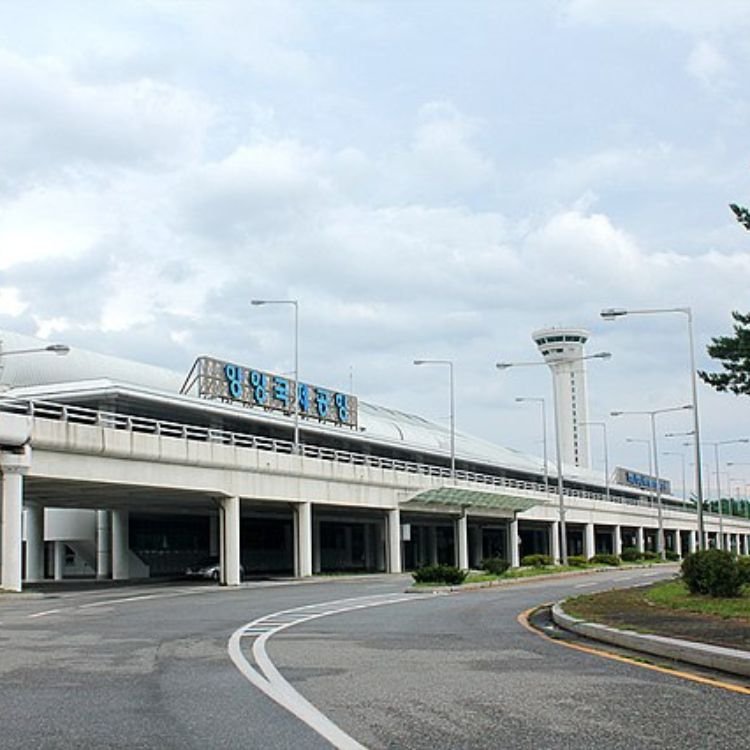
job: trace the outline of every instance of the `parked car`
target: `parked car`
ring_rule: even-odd
[[[207,557],[189,566],[185,572],[186,577],[190,578],[211,579],[218,582],[220,579],[220,561],[218,557]],[[244,567],[240,564],[240,580],[244,580]]]

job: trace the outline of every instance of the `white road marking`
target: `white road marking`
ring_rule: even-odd
[[[26,616],[30,619],[37,618],[58,613],[62,610],[58,609],[49,610],[40,612]]]
[[[595,586],[597,585],[597,582],[593,582],[595,583],[590,583],[578,584],[573,587],[575,588],[585,588]]]
[[[419,601],[434,594],[423,595],[385,594],[333,601],[322,604],[308,605],[267,615],[246,624],[234,632],[229,641],[228,652],[234,664],[251,683],[269,697],[298,718],[340,750],[366,750],[363,745],[347,734],[292,687],[279,672],[266,652],[266,642],[274,635],[293,626],[328,616],[373,607],[412,601]],[[241,642],[242,637],[254,637],[252,652],[257,669],[250,664],[242,651]]]

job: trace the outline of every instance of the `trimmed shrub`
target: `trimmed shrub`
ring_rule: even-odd
[[[451,585],[459,585],[463,583],[468,573],[454,566],[444,565],[436,565],[432,566],[425,566],[414,571],[412,575],[416,583],[439,583]]]
[[[648,561],[656,561],[660,559],[660,555],[656,552],[650,551],[644,551],[642,554],[642,559]]]
[[[740,572],[740,576],[743,584],[744,585],[750,584],[750,556],[742,556],[737,558],[738,567]]]
[[[666,550],[665,553],[666,560],[674,562],[680,560],[680,557],[675,551],[671,550]]]
[[[619,556],[612,554],[606,554],[603,553],[595,555],[589,559],[589,563],[600,565],[615,566],[619,566],[621,563]]]
[[[622,561],[627,562],[635,562],[640,561],[643,557],[642,553],[635,547],[627,547],[622,550],[621,557]]]
[[[553,565],[553,560],[549,555],[539,554],[532,554],[523,557],[520,562],[521,566],[528,567],[544,567]]]
[[[488,573],[496,575],[501,575],[507,571],[510,566],[510,563],[504,559],[499,557],[493,557],[482,560],[481,568]]]
[[[740,566],[736,558],[729,552],[716,549],[707,549],[688,555],[683,561],[681,568],[683,579],[691,593],[730,598],[739,596],[743,584]]]
[[[585,567],[588,563],[587,557],[581,555],[568,556],[568,565],[574,567]]]

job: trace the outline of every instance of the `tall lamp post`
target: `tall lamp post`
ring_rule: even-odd
[[[436,359],[414,359],[413,364],[417,366],[426,365],[447,365],[449,370],[450,408],[450,471],[451,481],[455,484],[455,406],[454,383],[454,364],[452,360]]]
[[[705,538],[703,512],[703,497],[701,452],[696,371],[694,349],[694,338],[692,316],[692,308],[688,307],[637,309],[608,308],[601,311],[600,316],[606,320],[611,320],[628,315],[653,314],[666,314],[677,313],[686,315],[688,336],[693,417],[695,438],[695,479],[698,515],[698,549],[705,548]]]
[[[561,448],[560,423],[559,409],[556,386],[553,379],[553,409],[555,429],[557,480],[559,503],[560,531],[560,555],[562,564],[567,565],[568,559],[565,514]],[[496,367],[501,370],[522,366],[533,366],[548,365],[554,379],[555,367],[564,364],[591,359],[607,359],[611,357],[611,352],[599,352],[594,354],[581,357],[570,358],[547,362],[517,362],[513,363],[505,362],[496,363]]]
[[[608,451],[607,430],[607,424],[603,421],[585,421],[580,424],[584,425],[600,427],[602,429],[603,437],[604,462],[605,480],[605,496],[608,503],[611,500],[610,495],[609,461]]]
[[[544,472],[544,484],[545,498],[549,492],[548,460],[547,440],[546,421],[546,408],[545,399],[541,397],[516,397],[515,402],[532,402],[539,403],[541,407],[542,425],[543,452]]]
[[[662,455],[678,456],[681,460],[681,471],[682,487],[683,503],[687,503],[686,486],[685,457],[684,453],[675,451],[663,451]]]
[[[297,454],[300,449],[299,426],[299,335],[298,299],[280,300],[253,299],[250,304],[254,306],[271,305],[289,305],[293,306],[294,314],[294,380],[293,403],[294,428],[293,451]]]
[[[665,408],[654,410],[628,411],[612,411],[611,416],[640,415],[650,416],[652,439],[653,465],[656,489],[658,520],[658,534],[657,541],[658,553],[662,559],[666,559],[666,554],[664,542],[664,535],[661,490],[661,484],[659,476],[658,459],[658,453],[656,431],[656,416],[660,414],[693,409],[693,405],[685,405],[681,406]]]

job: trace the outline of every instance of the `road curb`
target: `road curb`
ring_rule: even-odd
[[[554,623],[563,629],[593,640],[661,657],[706,667],[745,677],[750,677],[750,652],[649,634],[642,634],[627,630],[621,630],[576,618],[564,612],[563,601],[554,604],[551,612]]]
[[[545,581],[584,576],[596,573],[607,572],[620,572],[625,573],[633,570],[654,568],[665,569],[671,569],[672,563],[657,563],[653,564],[629,565],[624,567],[604,566],[579,570],[567,571],[563,573],[552,573],[535,576],[502,579],[455,585],[449,585],[419,586],[413,585],[405,589],[405,593],[439,593],[469,591],[481,589],[516,585],[538,581]],[[675,570],[678,564],[674,564]]]

